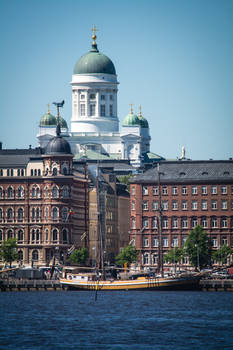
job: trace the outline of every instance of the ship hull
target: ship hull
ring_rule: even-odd
[[[68,289],[73,290],[73,289],[82,290],[91,290],[114,291],[125,290],[198,290],[200,277],[181,277],[179,278],[165,278],[151,279],[129,280],[125,280],[103,281],[88,281],[84,282],[72,280],[65,279],[61,279],[60,283]]]

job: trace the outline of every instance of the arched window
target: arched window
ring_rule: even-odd
[[[68,174],[68,171],[66,167],[64,167],[63,170],[63,174],[66,175]]]
[[[31,240],[34,241],[35,241],[35,230],[33,228],[31,235]]]
[[[45,231],[45,237],[46,243],[49,239],[49,231],[47,228]]]
[[[38,251],[37,250],[33,250],[32,255],[32,260],[34,261],[38,261]]]
[[[54,167],[52,173],[53,176],[57,176],[57,169],[58,168]]]
[[[57,241],[58,237],[58,230],[56,229],[55,228],[52,232],[52,239],[53,241]]]
[[[62,237],[63,243],[67,243],[68,241],[68,233],[66,229],[63,229],[62,232]]]
[[[4,198],[3,197],[3,189],[4,188],[0,187],[0,199]]]
[[[37,206],[36,211],[36,218],[38,219],[40,216],[40,210]]]
[[[24,209],[20,208],[18,210],[18,220],[22,220],[23,218],[23,210]]]
[[[0,209],[0,220],[4,219],[3,218],[3,211],[1,207]]]
[[[55,206],[52,210],[52,219],[54,220],[58,219],[58,208],[56,207]]]
[[[23,252],[21,249],[18,253],[18,258],[21,262],[23,259]]]
[[[18,238],[17,236],[18,243],[23,242],[23,230],[20,229],[18,232]]]
[[[34,186],[32,189],[32,197],[35,198],[36,196],[36,188]]]
[[[65,198],[69,197],[69,190],[68,186],[64,186],[62,189],[62,197]]]
[[[34,172],[34,176],[37,176],[37,169],[35,169]]]
[[[24,194],[24,189],[21,185],[19,188],[18,186],[18,198],[22,198]]]
[[[44,190],[44,195],[47,199],[49,196],[49,190],[47,186],[46,186]]]
[[[33,206],[32,211],[32,219],[35,219],[36,214],[36,210]]]
[[[24,169],[21,169],[21,176],[24,176]]]
[[[38,228],[36,231],[36,241],[40,241],[40,232]]]
[[[8,187],[7,192],[7,197],[9,198],[13,198],[13,188],[12,187]]]
[[[67,207],[63,207],[62,210],[62,220],[65,221],[68,219],[68,213],[69,211]]]
[[[13,231],[12,230],[8,230],[7,235],[7,239],[13,238]]]
[[[39,198],[40,198],[40,191],[39,187],[37,187],[36,192],[36,197]]]
[[[8,221],[9,219],[13,219],[13,209],[11,208],[10,207],[7,211],[7,217]]]
[[[143,264],[148,264],[149,262],[149,256],[147,253],[143,255]]]
[[[55,185],[52,189],[52,198],[58,198],[59,192],[58,194],[58,189]]]

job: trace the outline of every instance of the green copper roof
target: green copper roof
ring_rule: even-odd
[[[140,121],[137,115],[136,115],[132,113],[131,113],[129,114],[125,117],[125,118],[123,122],[123,126],[136,126],[134,125],[138,126],[140,125]]]
[[[98,45],[94,44],[89,52],[81,57],[75,65],[73,73],[76,74],[83,74],[100,73],[111,74],[116,75],[116,73],[114,65],[110,59],[106,56],[98,51],[97,46]]]
[[[60,127],[62,128],[66,128],[67,129],[68,128],[67,123],[64,118],[63,118],[59,116],[58,118],[59,118]],[[57,125],[57,122],[56,123]]]
[[[149,126],[148,122],[144,117],[140,116],[139,117],[140,126],[143,128],[149,128]]]
[[[51,112],[47,112],[41,119],[40,122],[40,126],[51,126],[56,125],[56,117],[51,114],[49,113]]]

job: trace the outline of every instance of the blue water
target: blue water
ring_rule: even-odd
[[[8,292],[0,293],[0,349],[15,349],[19,350],[26,349],[34,350],[81,349],[127,349],[190,350],[204,349],[218,350],[233,349],[233,293],[227,292],[127,292],[98,292],[97,302],[94,298],[94,292]]]

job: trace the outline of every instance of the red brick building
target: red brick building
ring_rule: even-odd
[[[160,163],[160,183],[162,215],[162,248],[164,253],[174,247],[181,247],[184,243],[190,231],[197,225],[201,225],[208,234],[211,240],[213,248],[217,249],[224,244],[233,247],[233,161],[196,161],[180,160],[182,161],[167,162],[165,161]],[[148,170],[143,174],[136,175],[131,181],[130,189],[131,219],[130,240],[134,241],[136,247],[140,252],[140,261],[143,266],[157,266],[159,240],[158,233],[159,198],[158,175],[158,171],[156,167]]]

